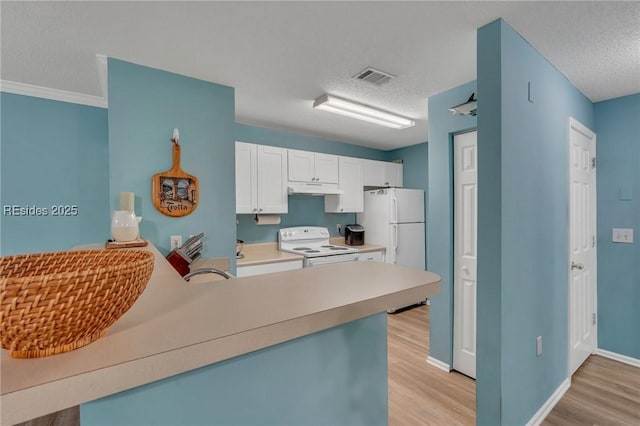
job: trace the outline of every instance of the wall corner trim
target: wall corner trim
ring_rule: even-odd
[[[597,348],[595,354],[623,363],[639,368],[640,368],[640,359],[631,357],[613,352],[609,351],[599,348]]]
[[[0,91],[4,92],[52,100],[103,108],[108,108],[107,100],[103,97],[61,90],[6,80],[0,80]]]
[[[564,395],[571,386],[571,378],[567,377],[559,386],[534,415],[526,424],[526,426],[539,426],[544,420]]]
[[[426,361],[429,364],[435,366],[435,367],[448,373],[452,370],[451,369],[449,365],[441,361],[430,356],[429,356]]]

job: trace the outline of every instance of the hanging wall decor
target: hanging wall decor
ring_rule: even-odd
[[[174,129],[172,141],[173,143],[173,165],[171,169],[154,175],[152,179],[152,198],[154,205],[158,211],[168,216],[177,217],[185,216],[193,212],[197,206],[198,198],[198,178],[183,171],[180,166],[180,150],[178,129]]]

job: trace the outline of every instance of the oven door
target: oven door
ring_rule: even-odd
[[[358,253],[349,253],[351,254],[346,254],[326,256],[312,257],[308,257],[304,259],[304,267],[310,267],[334,263],[344,262],[357,261],[358,259]]]

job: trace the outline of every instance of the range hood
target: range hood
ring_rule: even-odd
[[[291,195],[301,194],[302,195],[316,195],[320,196],[327,195],[337,195],[345,193],[343,190],[339,189],[337,184],[325,184],[321,183],[301,182],[288,182],[288,193]]]

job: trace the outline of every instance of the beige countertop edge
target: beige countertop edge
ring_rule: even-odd
[[[441,283],[429,283],[394,293],[308,315],[290,320],[203,342],[142,358],[31,387],[23,390],[2,395],[2,424],[14,424],[146,384],[297,338],[385,311],[388,306],[401,306],[438,294]]]

